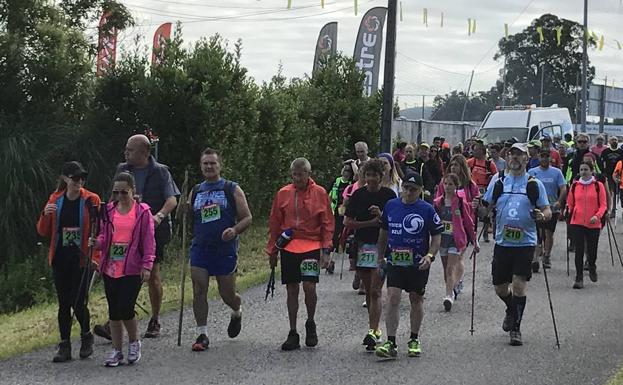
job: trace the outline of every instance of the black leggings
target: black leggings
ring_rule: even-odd
[[[52,265],[54,282],[56,289],[59,304],[58,315],[58,323],[61,340],[70,340],[72,321],[71,309],[73,308],[76,318],[81,326],[82,335],[90,332],[90,314],[88,309],[85,305],[85,294],[91,279],[93,272],[92,270],[88,277],[82,277],[85,269],[80,267],[79,262],[79,257],[77,254],[73,256],[58,254],[54,257]]]
[[[125,321],[133,319],[135,315],[134,309],[137,298],[141,288],[142,281],[140,275],[131,275],[118,278],[112,278],[104,274],[103,276],[106,296],[109,309],[109,319],[113,321],[125,320]]]
[[[600,229],[595,229],[577,225],[571,225],[573,233],[572,239],[575,239],[576,250],[575,255],[576,277],[583,277],[584,250],[586,249],[587,259],[590,270],[595,270],[595,262],[596,262]]]

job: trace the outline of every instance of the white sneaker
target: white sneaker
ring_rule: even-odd
[[[362,307],[367,308],[367,302],[364,300],[362,304]]]
[[[445,311],[448,312],[451,310],[453,303],[451,296],[446,296],[444,299],[443,304]]]
[[[129,343],[128,354],[127,358],[128,364],[132,364],[137,362],[140,360],[141,356],[141,340],[137,340]]]

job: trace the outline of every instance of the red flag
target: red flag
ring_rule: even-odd
[[[166,45],[167,40],[170,40],[171,35],[171,31],[172,23],[164,23],[158,27],[158,28],[155,32],[153,39],[152,64],[152,66],[156,66],[162,62],[164,57],[164,49]]]
[[[98,48],[96,68],[96,75],[101,76],[110,68],[114,67],[116,55],[117,35],[117,29],[114,27],[106,30],[104,29],[108,19],[112,13],[108,12],[104,12],[99,23],[99,31]]]

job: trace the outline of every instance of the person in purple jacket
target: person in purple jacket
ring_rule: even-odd
[[[121,172],[114,178],[112,192],[113,202],[108,203],[102,215],[98,239],[89,239],[89,244],[100,250],[102,254],[99,267],[99,271],[103,278],[108,306],[113,349],[105,360],[105,366],[114,367],[124,363],[122,351],[123,327],[127,330],[129,341],[127,361],[130,365],[141,359],[141,344],[138,335],[134,308],[142,283],[148,281],[155,257],[154,221],[149,206],[134,200],[135,186],[134,178],[130,173]]]

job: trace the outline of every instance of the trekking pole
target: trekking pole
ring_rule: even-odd
[[[265,298],[265,302],[267,299],[270,292],[272,299],[274,296],[275,276],[275,267],[271,267],[271,272],[266,289]]]
[[[341,255],[341,263],[340,276],[340,280],[342,280],[343,274],[344,264],[345,256],[344,247],[338,245],[338,251]]]
[[[475,249],[470,257],[471,258],[473,262],[472,281],[471,304],[471,314],[470,333],[472,337],[473,335],[475,330],[474,329],[474,317],[475,295],[475,286],[476,264],[476,258],[477,254]]]
[[[566,260],[567,270],[567,276],[571,275],[570,274],[570,265],[569,267],[570,261],[570,253],[569,246],[570,240],[567,235],[566,242],[566,256],[567,262]]]
[[[547,272],[548,269],[543,268],[543,272],[545,280],[548,297],[549,304],[552,317],[553,324],[555,335],[557,348],[560,349],[560,345],[559,338],[557,330],[557,326],[556,324],[554,311],[552,303],[551,296],[548,279]]]
[[[92,282],[92,278],[88,284],[86,283],[90,276],[91,278],[91,266],[94,248],[94,246],[89,246],[88,260],[84,260],[84,268],[74,303],[72,318],[75,316],[75,310],[77,307],[80,296],[84,285],[89,285],[84,288],[84,298],[83,298],[86,314],[86,307],[88,304],[88,296]],[[86,202],[89,213],[90,237],[94,239],[97,235],[97,228],[96,224],[98,215],[97,208],[93,206],[90,198]]]
[[[181,339],[183,316],[185,288],[186,270],[187,261],[186,257],[187,239],[187,220],[188,212],[187,204],[189,177],[188,166],[185,171],[185,175],[182,190],[182,194],[180,200],[180,204],[176,213],[176,219],[179,218],[178,214],[182,216],[182,236],[181,265],[180,301],[180,308],[178,326],[177,345],[181,347]]]
[[[341,234],[339,239],[338,240],[338,253],[341,247],[341,265],[340,276],[340,280],[342,280],[343,276],[344,261],[346,252],[345,249],[346,249],[347,231],[346,227],[344,227]]]
[[[618,241],[617,241],[610,221],[608,217],[607,221],[607,225],[611,228],[610,229],[611,236],[615,246],[622,268],[623,266],[623,260],[621,256],[620,250],[618,245]]]
[[[614,267],[614,260],[612,244],[611,237],[610,227],[606,222],[607,233],[609,244],[609,246],[611,257],[612,266]]]

